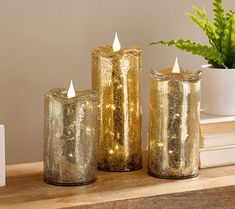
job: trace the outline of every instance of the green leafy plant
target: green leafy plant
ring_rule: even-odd
[[[174,46],[180,49],[191,53],[197,55],[204,57],[212,67],[217,68],[235,68],[235,12],[231,11],[225,13],[222,0],[213,0],[214,24],[211,23],[205,11],[193,6],[194,14],[190,13],[187,13],[187,16],[201,28],[208,38],[209,46],[187,40],[177,40],[152,42],[150,45],[157,45]]]

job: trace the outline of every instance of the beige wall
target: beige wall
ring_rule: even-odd
[[[182,37],[205,42],[201,31],[188,21],[185,15],[185,11],[191,11],[191,4],[201,6],[204,2],[211,15],[211,1],[195,0],[179,0],[175,1],[169,0],[121,0],[117,1],[103,0],[0,0],[0,122],[6,125],[6,158],[8,164],[37,161],[42,159],[43,131],[43,95],[51,88],[68,86],[70,77],[74,80],[74,85],[80,89],[90,88],[90,52],[92,48],[102,44],[108,44],[112,43],[115,31],[118,31],[119,37],[123,47],[127,47],[137,44],[141,45],[143,52],[143,140],[146,141],[147,117],[149,86],[149,68],[154,67],[160,68],[173,65],[174,60],[177,55],[181,65],[194,69],[199,69],[200,64],[204,63],[203,59],[181,52],[175,48],[153,47],[148,47],[146,43],[161,39],[170,39]],[[235,0],[224,0],[225,8],[235,10]]]

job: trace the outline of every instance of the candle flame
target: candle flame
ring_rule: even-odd
[[[68,98],[72,98],[76,96],[75,89],[74,90],[72,79],[71,80],[70,85],[68,91],[67,92],[67,96]]]
[[[115,38],[113,44],[113,51],[115,51],[115,52],[120,50],[121,48],[121,46],[117,35],[117,31],[115,34]]]
[[[175,63],[173,68],[172,73],[180,73],[180,70],[178,62],[178,58],[176,57]]]

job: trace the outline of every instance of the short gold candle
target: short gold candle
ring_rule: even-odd
[[[99,123],[99,141],[98,164],[99,170],[116,171],[130,171],[140,169],[142,166],[141,139],[142,134],[141,129],[142,114],[141,107],[141,50],[137,48],[125,49],[114,51],[111,46],[102,46],[92,50],[92,88],[98,93],[99,103],[98,107]]]
[[[148,163],[148,173],[153,176],[163,178],[175,178],[177,179],[194,177],[198,175],[199,161],[199,143],[200,133],[199,129],[200,109],[200,72],[195,73],[181,68],[179,73],[172,72],[172,69],[166,69],[164,70],[151,72],[150,95],[149,129],[149,140]]]
[[[91,183],[96,180],[97,160],[98,139],[97,134],[98,129],[97,126],[97,95],[93,92],[89,90],[80,92],[76,92],[73,98],[67,98],[67,89],[52,89],[45,97],[45,122],[44,145],[44,180],[48,183],[58,185],[82,185]]]

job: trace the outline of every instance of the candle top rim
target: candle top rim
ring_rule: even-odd
[[[68,89],[64,88],[53,88],[55,89],[51,89],[46,95],[47,96],[52,96],[56,98],[57,99],[66,101],[85,100],[88,98],[92,99],[92,98],[97,100],[97,95],[95,91],[88,89],[79,91],[75,91],[75,96],[71,98],[68,98],[67,95]]]
[[[125,52],[126,53],[131,52],[129,53],[137,52],[137,53],[142,51],[140,47],[138,46],[133,46],[129,48],[121,48],[120,50],[116,51],[114,51],[111,45],[103,45],[92,49],[92,52],[99,51],[112,54],[114,55],[115,54],[120,54]]]
[[[172,72],[172,68],[168,68],[160,70],[153,69],[151,70],[151,74],[155,79],[160,80],[170,80],[170,79],[174,80],[183,81],[187,81],[192,82],[197,81],[201,79],[201,71],[194,71],[183,68],[180,68],[180,72],[178,73],[176,73]]]

